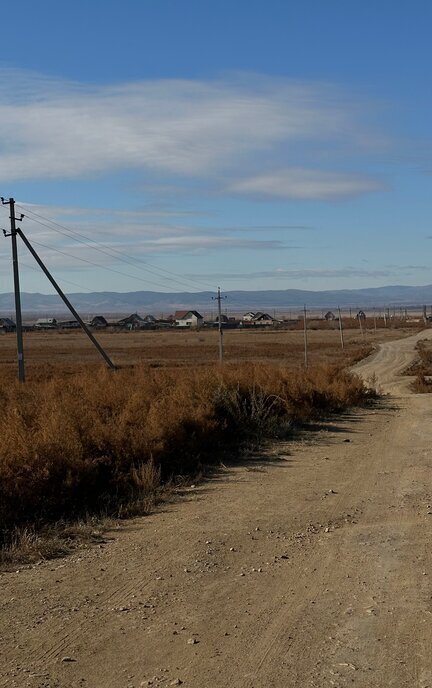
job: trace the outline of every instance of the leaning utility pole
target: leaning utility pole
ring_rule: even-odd
[[[304,366],[306,370],[308,367],[308,347],[307,326],[307,314],[306,305],[304,305]]]
[[[13,274],[14,280],[15,314],[17,349],[18,371],[18,378],[20,383],[25,383],[25,377],[24,352],[23,347],[22,324],[20,289],[19,276],[18,253],[16,236],[17,236],[15,209],[15,199],[10,197],[7,201],[1,196],[1,203],[10,207],[10,234],[3,230],[5,237],[11,237],[12,245]],[[22,214],[18,221],[24,219]]]
[[[219,286],[218,288],[218,292],[216,297],[213,297],[213,300],[216,300],[218,304],[218,323],[219,345],[219,362],[222,363],[224,358],[223,337],[222,321],[221,302],[222,298],[227,298],[221,296],[221,291]]]
[[[343,351],[344,348],[344,340],[343,327],[342,320],[341,311],[340,307],[338,307],[339,323],[340,338],[341,342],[341,347]]]
[[[87,336],[93,344],[107,364],[110,369],[115,369],[116,367],[103,348],[96,339],[61,289],[29,241],[20,228],[15,231],[20,237],[38,264],[72,314],[76,319]]]

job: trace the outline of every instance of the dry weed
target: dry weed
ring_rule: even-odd
[[[29,382],[24,386],[2,383],[0,399],[0,535],[9,547],[16,548],[17,536],[23,548],[38,547],[37,532],[42,525],[64,519],[80,519],[87,513],[123,515],[148,511],[157,500],[159,487],[173,476],[197,473],[203,464],[218,461],[223,450],[236,448],[245,441],[260,442],[264,437],[285,435],[293,423],[302,422],[364,402],[372,393],[355,377],[339,368],[322,366],[303,372],[276,365],[243,364],[174,369],[140,366],[113,372],[103,369],[81,371],[77,374]]]

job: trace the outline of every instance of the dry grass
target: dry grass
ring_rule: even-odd
[[[325,330],[309,330],[309,372],[303,372],[303,333],[299,331],[225,331],[226,364],[222,369],[213,363],[217,358],[217,333],[213,331],[191,332],[170,331],[97,334],[120,368],[113,373],[99,366],[97,354],[80,332],[25,334],[27,381],[25,387],[16,384],[16,352],[14,335],[0,336],[2,370],[0,404],[0,538],[3,561],[32,561],[61,554],[92,540],[107,516],[121,517],[150,511],[174,476],[176,484],[183,476],[199,474],[204,464],[218,463],[225,454],[235,458],[242,446],[287,433],[293,425],[364,402],[372,393],[343,370],[369,353],[376,341],[412,334],[412,330],[367,332],[362,338],[357,329],[345,332],[346,349],[341,352],[338,331],[331,325]]]
[[[276,365],[242,365],[197,367],[197,369],[154,368],[142,366],[112,372],[102,368],[30,382],[21,387],[16,382],[2,383],[0,402],[0,520],[3,541],[9,544],[17,528],[36,528],[63,519],[78,519],[88,514],[103,513],[121,515],[146,510],[156,494],[160,484],[179,474],[194,474],[203,464],[220,460],[221,452],[234,451],[245,441],[260,442],[263,438],[285,434],[292,424],[302,422],[364,402],[371,394],[358,379],[340,369],[325,365],[303,372]]]
[[[427,339],[419,340],[416,347],[418,354],[417,360],[405,371],[405,374],[411,376],[415,375],[416,377],[411,386],[412,390],[417,393],[432,393],[432,342]]]
[[[77,549],[84,549],[96,544],[105,543],[104,534],[106,530],[115,528],[115,523],[112,519],[98,517],[77,521],[73,523],[61,522],[46,525],[38,529],[32,526],[17,527],[10,531],[0,550],[0,566],[6,570],[21,564],[36,563],[45,560],[63,556]]]
[[[198,332],[173,330],[161,331],[121,332],[113,333],[103,332],[95,334],[118,366],[145,365],[171,367],[207,365],[218,360],[218,336],[216,331],[203,330]],[[85,336],[80,331],[68,332],[53,331],[25,333],[24,344],[28,379],[37,379],[56,374],[75,373],[78,365],[83,368],[100,364],[99,356]],[[296,369],[303,364],[303,333],[299,331],[270,330],[253,331],[227,330],[224,335],[226,361],[230,363],[253,362],[276,362]],[[364,348],[372,346],[377,342],[396,338],[413,333],[412,329],[379,329],[376,333],[369,328],[362,337],[358,328],[345,330],[345,351],[341,351],[338,331],[332,323],[324,330],[309,330],[308,335],[310,364],[315,365],[323,363],[349,365],[353,358],[362,357]],[[0,359],[2,363],[2,379],[13,379],[16,374],[16,342],[13,334],[0,336]]]

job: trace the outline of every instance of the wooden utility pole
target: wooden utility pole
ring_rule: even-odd
[[[374,329],[376,335],[377,329],[377,324],[376,315],[376,311],[374,307],[373,311],[374,323]]]
[[[306,370],[308,367],[308,347],[307,326],[307,314],[306,305],[304,305],[304,366]]]
[[[22,326],[21,300],[20,295],[19,268],[18,259],[16,219],[15,214],[15,201],[13,197],[6,201],[2,196],[1,201],[3,205],[9,205],[10,209],[10,234],[3,230],[5,237],[11,236],[12,246],[13,274],[14,278],[15,317],[16,327],[17,352],[18,370],[18,378],[20,383],[25,383],[25,369],[23,343]],[[24,216],[22,214],[18,221],[22,220]]]
[[[342,351],[344,348],[344,339],[343,328],[341,312],[340,307],[338,307],[339,323],[339,325],[340,337]]]
[[[222,363],[224,358],[223,336],[222,319],[221,302],[222,298],[227,298],[221,296],[221,291],[219,286],[218,288],[217,296],[212,298],[217,301],[218,305],[218,323],[219,345],[219,362]]]

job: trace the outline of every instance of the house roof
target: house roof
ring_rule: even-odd
[[[96,323],[104,325],[108,325],[108,322],[105,317],[101,315],[96,315],[98,316],[94,316],[90,322],[90,324],[94,324]]]
[[[274,320],[274,318],[270,315],[268,313],[258,312],[254,315],[253,320]]]
[[[8,327],[15,327],[15,323],[10,318],[4,317],[6,318],[0,318],[0,324],[1,324]]]
[[[176,311],[174,316],[176,320],[180,320],[185,319],[189,316],[189,317],[193,315],[199,319],[203,319],[203,317],[195,310],[188,310],[186,311]]]
[[[136,313],[134,313],[118,321],[120,323],[139,322],[144,322],[143,318]]]

